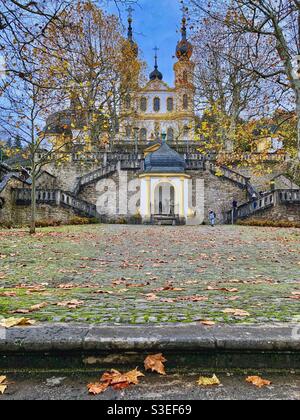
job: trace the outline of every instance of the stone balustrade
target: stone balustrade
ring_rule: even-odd
[[[300,203],[300,190],[278,190],[277,193],[279,196],[279,198],[280,202],[285,203],[293,203],[297,204]]]
[[[264,195],[250,201],[238,207],[235,211],[233,210],[227,212],[225,218],[227,223],[231,223],[241,219],[245,219],[257,213],[265,210],[271,207],[281,204],[300,204],[300,190],[276,190],[268,193],[264,193]]]
[[[76,198],[71,194],[60,190],[53,190],[37,189],[36,194],[36,200],[37,204],[43,204],[54,205],[71,208],[76,213],[89,217],[97,217],[97,211],[96,206],[83,200]],[[14,189],[13,192],[14,198],[16,205],[31,205],[31,189]]]

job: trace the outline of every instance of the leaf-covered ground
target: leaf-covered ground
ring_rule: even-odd
[[[25,316],[38,321],[107,323],[128,323],[137,324],[171,322],[189,322],[201,320],[230,323],[245,322],[290,322],[300,313],[300,231],[295,229],[280,229],[237,227],[158,227],[95,225],[94,226],[53,228],[40,230],[32,238],[24,231],[0,231],[0,318]]]

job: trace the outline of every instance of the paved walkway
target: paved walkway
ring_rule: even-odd
[[[98,381],[102,372],[87,373],[69,372],[34,374],[7,374],[8,381],[13,382],[8,388],[4,396],[0,396],[0,400],[37,400],[41,399],[54,400],[108,400],[113,401],[112,406],[118,401],[135,400],[134,406],[138,408],[138,401],[147,400],[157,401],[162,400],[281,400],[300,400],[300,376],[292,373],[279,374],[260,372],[263,378],[272,382],[271,386],[259,389],[245,382],[247,375],[259,372],[247,372],[243,374],[235,374],[231,372],[217,374],[223,386],[208,388],[198,387],[197,382],[200,375],[207,375],[211,377],[213,373],[197,370],[187,372],[173,372],[164,378],[154,374],[148,374],[140,380],[140,385],[134,386],[124,391],[115,391],[110,389],[100,396],[90,396],[87,391],[86,384]]]
[[[81,227],[68,227],[40,230],[35,237],[29,237],[25,231],[0,231],[0,312],[5,318],[22,315],[13,312],[24,312],[24,316],[38,321],[136,324],[181,323],[204,320],[210,320],[219,323],[260,323],[293,322],[300,311],[299,295],[300,289],[300,231],[296,229],[274,229],[224,226],[213,229],[208,227],[159,227],[96,225]]]

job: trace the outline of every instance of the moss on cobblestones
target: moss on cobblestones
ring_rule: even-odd
[[[22,231],[0,231],[0,316],[11,317],[12,312],[45,302],[47,306],[26,316],[39,321],[109,323],[129,323],[133,324],[189,322],[205,319],[227,323],[252,322],[290,322],[300,312],[299,300],[291,299],[292,293],[300,290],[300,235],[298,230],[238,227],[218,227],[214,230],[204,227],[173,228],[132,226],[84,226],[52,229],[41,229],[33,238]],[[228,308],[239,309],[249,312],[250,316],[245,318],[231,316],[222,312]],[[57,302],[77,300],[84,302],[75,309],[57,306]],[[39,285],[44,290],[28,294],[28,290]],[[205,301],[192,301],[195,296],[207,297]],[[13,292],[17,296],[5,297],[6,292]],[[68,290],[60,287],[69,284],[73,285]],[[229,290],[207,290],[210,287]],[[150,294],[157,296],[152,301]]]

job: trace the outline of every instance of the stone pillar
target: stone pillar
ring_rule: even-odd
[[[180,180],[180,189],[181,193],[180,202],[180,217],[184,218],[185,216],[184,208],[185,206],[185,187],[184,189],[185,184],[185,180],[186,179],[182,178]]]

